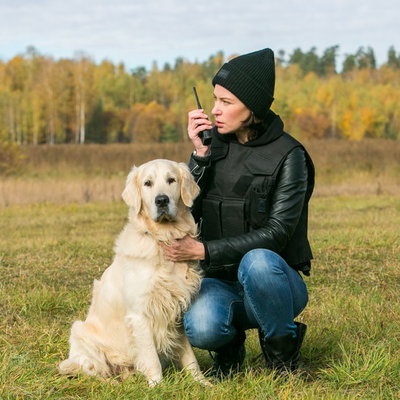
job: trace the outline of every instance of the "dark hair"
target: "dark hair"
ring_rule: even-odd
[[[246,120],[242,121],[242,125],[240,129],[241,130],[249,131],[248,140],[253,140],[260,136],[265,130],[265,124],[267,123],[268,115],[267,117],[262,119],[255,116],[252,110],[249,116]]]

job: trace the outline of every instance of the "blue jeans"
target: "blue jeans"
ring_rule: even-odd
[[[238,282],[227,281],[211,278],[204,278],[198,295],[184,316],[184,325],[186,334],[191,344],[196,347],[213,351],[233,340],[239,331],[254,328],[260,328],[266,337],[291,335],[296,337],[296,326],[293,319],[306,307],[308,299],[307,288],[301,276],[293,269],[277,254],[271,251],[263,249],[255,249],[245,254],[240,263],[238,271]]]

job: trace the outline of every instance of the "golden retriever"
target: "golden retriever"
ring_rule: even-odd
[[[58,365],[60,373],[69,375],[84,374],[102,377],[117,375],[125,377],[133,370],[143,373],[150,385],[156,385],[162,378],[162,360],[166,358],[177,362],[180,367],[190,371],[196,380],[207,383],[199,368],[197,361],[187,338],[184,334],[181,320],[182,315],[199,289],[201,275],[196,262],[172,262],[165,259],[159,244],[182,238],[186,235],[196,236],[196,226],[189,208],[198,194],[199,189],[185,164],[166,160],[154,160],[132,169],[128,176],[122,196],[129,207],[129,221],[117,239],[114,248],[115,254],[113,262],[104,272],[100,280],[95,280],[90,308],[86,320],[74,322],[71,328],[69,357]]]

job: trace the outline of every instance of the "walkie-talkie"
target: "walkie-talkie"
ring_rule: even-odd
[[[212,135],[211,130],[205,130],[201,132],[197,135],[201,138],[203,145],[208,146],[211,144],[212,139]],[[198,109],[202,109],[202,107],[199,100],[196,89],[194,86],[193,89],[194,94],[197,104]]]

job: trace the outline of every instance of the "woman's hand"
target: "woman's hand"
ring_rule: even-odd
[[[205,257],[205,249],[204,244],[188,235],[181,239],[175,240],[170,244],[161,244],[166,259],[175,262],[193,260],[203,260]]]
[[[207,115],[205,114],[203,109],[197,109],[189,112],[188,115],[188,135],[194,146],[196,151],[196,155],[203,157],[207,155],[209,150],[209,146],[204,146],[199,135],[202,131],[212,129],[212,124]]]

